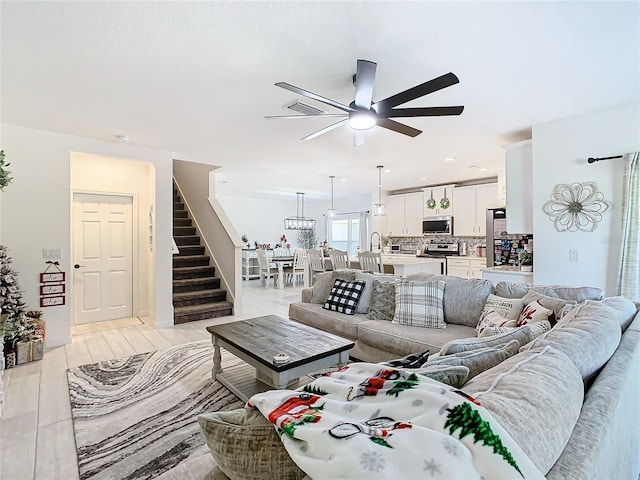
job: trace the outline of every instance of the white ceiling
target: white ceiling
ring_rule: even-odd
[[[640,99],[640,5],[638,1],[438,2],[13,2],[1,2],[1,122],[113,141],[118,134],[127,135],[132,143],[180,152],[191,160],[221,166],[217,188],[220,193],[287,194],[302,190],[310,198],[327,198],[330,187],[329,175],[336,175],[335,196],[339,197],[376,191],[378,163],[393,171],[383,176],[384,189],[397,189],[495,176],[503,166],[503,145],[530,137],[530,126]],[[306,142],[299,139],[333,122],[329,119],[267,120],[263,116],[285,114],[283,106],[300,97],[273,85],[281,80],[348,105],[354,98],[352,79],[358,57],[378,63],[374,100],[378,100],[451,71],[459,77],[461,83],[406,104],[410,106],[465,105],[462,116],[398,119],[425,132],[414,139],[376,126],[368,131],[365,146],[354,148],[348,126]],[[306,98],[305,103],[333,110]],[[446,157],[455,157],[457,161],[444,163]]]

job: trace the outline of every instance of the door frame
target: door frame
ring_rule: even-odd
[[[75,251],[74,238],[74,229],[75,225],[74,210],[75,194],[89,195],[94,195],[120,197],[126,197],[131,198],[132,202],[132,270],[131,274],[132,288],[132,316],[135,317],[139,316],[139,288],[138,284],[139,272],[139,250],[140,246],[139,223],[139,211],[138,194],[134,193],[103,191],[76,189],[72,189],[70,201],[70,257],[69,261],[70,281],[69,289],[71,302],[70,308],[71,324],[73,326],[77,325],[75,315],[75,292],[74,260],[73,256]]]

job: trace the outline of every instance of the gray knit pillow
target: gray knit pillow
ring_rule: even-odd
[[[382,282],[378,280],[373,280],[372,285],[372,293],[367,318],[371,320],[393,320],[395,312],[395,287],[393,282]]]
[[[487,347],[493,347],[504,344],[514,339],[518,341],[521,347],[535,339],[535,337],[528,324],[505,333],[483,338],[472,337],[467,339],[453,340],[443,345],[440,351],[440,355],[448,355],[461,352],[475,350]]]

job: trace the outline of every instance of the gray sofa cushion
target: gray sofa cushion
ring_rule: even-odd
[[[316,275],[313,286],[312,295],[310,303],[317,304],[324,304],[329,296],[335,280],[339,279],[351,282],[355,280],[355,270],[350,270],[346,269],[336,271],[324,272]]]
[[[365,281],[366,284],[365,289],[362,294],[357,309],[357,313],[368,313],[373,290],[373,280],[378,280],[382,282],[392,282],[401,278],[400,276],[394,275],[387,275],[376,273],[369,273],[360,271],[356,271],[355,280],[360,280]]]
[[[465,383],[469,373],[469,368],[463,365],[451,366],[453,365],[431,365],[426,367],[420,368],[412,371],[419,374],[440,382],[451,386],[455,388],[460,388]]]
[[[488,295],[494,293],[494,289],[493,285],[489,280],[473,279],[463,279],[458,277],[428,274],[422,273],[417,273],[406,276],[407,280],[421,280],[434,281],[441,280],[445,282],[444,300],[443,298],[445,321],[448,324],[464,325],[475,328],[479,320]]]
[[[567,355],[574,363],[580,372],[584,380],[588,381],[609,359],[617,347],[621,338],[620,311],[600,301],[587,300],[573,309],[559,321],[557,325],[548,332],[524,347],[523,350],[546,346],[552,346]]]
[[[356,340],[358,333],[358,324],[366,320],[366,316],[362,314],[348,315],[345,314],[323,309],[321,305],[310,303],[297,302],[289,304],[289,317],[299,322],[334,334],[352,340]]]
[[[447,355],[489,347],[492,347],[504,344],[512,340],[517,340],[521,347],[522,346],[534,340],[535,336],[530,326],[527,325],[514,329],[504,333],[487,337],[477,338],[474,336],[471,338],[463,338],[455,339],[442,346],[439,353],[441,355]]]
[[[557,286],[533,285],[505,282],[498,282],[495,287],[495,294],[502,297],[513,298],[522,298],[531,290],[546,295],[546,296],[579,302],[586,300],[601,300],[604,296],[604,291],[596,287],[575,287]]]
[[[475,329],[460,325],[450,325],[445,329],[429,329],[418,327],[399,325],[383,320],[367,320],[358,324],[358,341],[379,348],[387,352],[392,352],[400,356],[428,350],[433,353],[437,352],[448,341],[459,338],[464,338],[475,335]]]
[[[463,391],[478,400],[498,421],[518,444],[543,474],[549,471],[561,454],[569,439],[580,414],[584,392],[584,388],[580,374],[570,359],[562,353],[550,347],[531,349],[515,355],[493,368],[478,375],[462,387]]]
[[[615,309],[617,313],[616,317],[621,326],[622,330],[625,331],[631,323],[638,311],[638,307],[635,303],[624,297],[620,296],[610,297],[601,300],[603,304]]]

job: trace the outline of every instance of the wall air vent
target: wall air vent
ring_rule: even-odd
[[[327,113],[322,110],[314,107],[305,103],[304,103],[297,100],[292,103],[285,105],[285,109],[286,108],[305,115],[319,115],[325,113]]]

